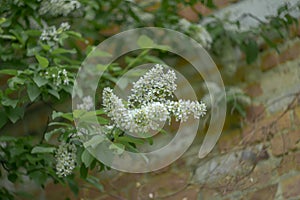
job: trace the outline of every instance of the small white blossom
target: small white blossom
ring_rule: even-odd
[[[68,76],[68,72],[64,69],[62,70],[59,68],[50,68],[49,71],[39,74],[47,79],[52,81],[55,86],[65,85],[69,85],[70,84],[70,80]]]
[[[43,0],[40,7],[39,12],[40,15],[48,14],[52,16],[57,16],[61,15],[66,16],[76,9],[80,8],[81,5],[79,1],[75,0]]]
[[[56,162],[56,174],[60,177],[64,177],[70,175],[73,171],[76,165],[76,146],[73,144],[65,143],[67,144],[60,144],[55,154]]]
[[[90,96],[85,96],[87,97],[83,97],[82,102],[82,104],[78,104],[77,107],[77,109],[89,111],[90,110],[94,107],[94,103],[92,97]]]

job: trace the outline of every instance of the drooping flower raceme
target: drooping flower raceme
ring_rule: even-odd
[[[43,0],[40,7],[39,12],[40,15],[48,14],[52,16],[56,16],[61,15],[66,16],[76,9],[80,8],[81,5],[79,1],[75,0]]]
[[[63,177],[67,176],[71,174],[76,165],[76,146],[73,144],[66,143],[64,144],[60,144],[55,154],[56,162],[56,173],[59,177]]]
[[[172,97],[173,93],[176,89],[177,85],[175,84],[176,76],[174,70],[168,70],[167,73],[164,73],[162,65],[157,65],[148,72],[137,81],[133,84],[132,93],[128,98],[129,106],[132,107],[136,107],[136,105],[145,105],[149,103],[156,102],[164,102],[168,97]]]
[[[94,105],[93,100],[91,96],[85,96],[87,97],[83,97],[82,102],[82,104],[78,104],[77,107],[77,109],[84,110],[88,111],[92,109]]]
[[[185,122],[188,119],[189,115],[193,114],[194,118],[198,119],[206,114],[206,105],[202,102],[186,100],[173,101],[167,99],[173,96],[173,93],[176,89],[177,85],[175,84],[176,76],[174,70],[168,70],[165,74],[162,65],[155,65],[155,67],[153,68],[133,84],[132,94],[128,98],[128,102],[122,100],[117,96],[113,92],[111,88],[105,88],[102,94],[104,110],[111,119],[114,125],[118,128],[124,131],[128,131],[132,133],[146,133],[152,130],[158,130],[160,127],[160,123],[171,119],[173,115],[177,121]]]
[[[63,32],[68,30],[70,29],[70,25],[66,22],[64,22],[57,28],[54,26],[52,26],[44,28],[40,37],[40,40],[45,41],[46,41],[48,45],[53,46],[59,41],[59,37]]]

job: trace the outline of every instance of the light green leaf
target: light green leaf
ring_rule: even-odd
[[[71,50],[60,48],[58,48],[54,50],[50,53],[54,55],[57,54],[71,53],[72,54],[76,53],[76,50],[75,49],[71,49]]]
[[[29,98],[31,101],[32,103],[41,93],[40,89],[34,84],[28,84],[27,87],[27,93],[29,97]]]
[[[51,89],[47,91],[58,99],[60,99],[60,95],[59,94],[56,90]]]
[[[10,106],[14,108],[17,106],[18,100],[16,100],[5,97],[6,98],[3,98],[1,102],[2,104],[2,105],[6,106]]]
[[[140,36],[137,42],[138,46],[142,48],[150,48],[154,46],[155,44],[152,39],[151,39],[147,36],[145,35],[141,35],[143,36]]]
[[[33,77],[33,81],[37,84],[38,87],[40,87],[46,84],[47,84],[48,80],[40,76],[37,75]]]
[[[56,129],[55,129],[51,131],[45,133],[44,137],[45,141],[47,141],[48,142],[54,134],[61,132],[62,134],[63,130],[66,130],[63,128],[58,128]]]
[[[15,36],[11,35],[0,35],[0,38],[5,39],[12,40],[16,40],[17,38]]]
[[[84,143],[83,144],[83,145],[85,148],[90,147],[94,148],[94,147],[103,141],[104,141],[104,137],[100,135],[97,135],[91,138],[91,139]]]
[[[0,74],[15,75],[19,74],[18,73],[18,71],[14,69],[2,69],[4,70],[0,70]]]
[[[125,148],[126,147],[122,144],[118,143],[113,143],[109,146],[109,150],[110,149],[114,151],[119,155],[123,153]]]
[[[33,148],[31,152],[32,154],[39,153],[53,153],[56,149],[57,148],[51,147],[45,147],[41,146],[37,146]]]
[[[44,57],[39,55],[40,54],[36,54],[35,56],[39,64],[42,68],[47,68],[49,64],[49,63],[48,59]]]
[[[85,149],[82,154],[81,157],[82,162],[83,162],[86,167],[87,168],[88,168],[94,159],[94,157],[88,152],[89,151]]]

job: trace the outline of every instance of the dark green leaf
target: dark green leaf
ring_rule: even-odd
[[[8,180],[12,182],[13,183],[15,183],[18,178],[17,174],[13,173],[10,173],[8,176]]]
[[[86,179],[88,174],[88,168],[87,168],[82,164],[80,168],[80,176],[81,178]]]

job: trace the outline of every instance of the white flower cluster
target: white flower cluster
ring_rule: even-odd
[[[46,71],[43,75],[41,72],[41,76],[42,74],[46,79],[51,80],[52,80],[55,86],[65,85],[69,85],[70,81],[68,76],[68,72],[64,69],[63,70],[59,69],[60,70],[54,71],[54,70],[50,72]]]
[[[129,100],[124,104],[120,98],[113,93],[112,89],[108,88],[104,88],[102,97],[103,101],[104,110],[114,123],[116,127],[124,131],[128,131],[132,133],[146,133],[152,130],[158,130],[160,123],[170,120],[173,115],[176,120],[183,122],[187,120],[190,114],[193,114],[194,118],[198,119],[206,114],[206,105],[201,102],[185,100],[173,101],[165,99],[171,97],[176,88],[175,80],[176,76],[174,71],[170,70],[165,74],[164,74],[162,65],[157,65],[153,68],[136,82],[132,90],[132,95],[129,96]]]
[[[63,32],[69,30],[70,28],[70,24],[69,26],[68,22],[63,22],[58,29],[54,26],[52,26],[45,28],[42,32],[41,37],[40,35],[40,40],[44,41],[48,41],[47,42],[50,46],[54,46],[59,41],[59,37]]]
[[[76,146],[73,144],[66,143],[64,144],[60,144],[55,154],[56,162],[56,173],[59,177],[63,177],[67,176],[71,174],[76,165]]]
[[[194,114],[193,115],[195,119],[200,119],[200,117],[203,117],[206,113],[206,105],[202,102],[192,101],[188,100],[184,100],[180,99],[179,101],[169,101],[169,99],[166,103],[166,106],[171,116],[174,116],[176,121],[183,121],[183,122],[187,121],[190,114]]]
[[[132,133],[146,133],[150,131],[150,129],[155,130],[159,129],[159,122],[163,122],[167,120],[169,116],[169,114],[164,104],[159,102],[154,102],[148,105],[144,105],[140,108],[132,109],[127,109],[120,98],[117,97],[110,88],[105,88],[103,91],[103,100],[104,110],[107,114],[110,117],[117,127],[125,131],[128,131]]]
[[[81,5],[79,1],[75,0],[43,0],[40,7],[39,12],[39,14],[43,15],[47,13],[52,16],[57,16],[61,15],[66,16],[73,11],[79,8],[80,8]]]
[[[93,100],[91,96],[85,96],[87,97],[83,97],[82,102],[82,104],[78,104],[77,107],[77,109],[81,110],[85,110],[88,111],[92,109],[94,105]]]
[[[153,68],[143,76],[139,80],[133,84],[132,93],[128,98],[129,106],[132,107],[136,107],[136,105],[145,105],[149,103],[156,102],[164,102],[166,98],[174,96],[173,93],[176,89],[177,85],[175,84],[176,76],[175,72],[172,70],[168,70],[167,73],[164,73],[162,65],[156,64],[154,68]]]
[[[198,24],[195,25],[190,23],[190,22],[185,19],[181,19],[178,24],[180,29],[189,35],[194,39],[200,43],[204,48],[209,49],[211,48],[212,40],[211,36],[207,30],[202,25]]]

